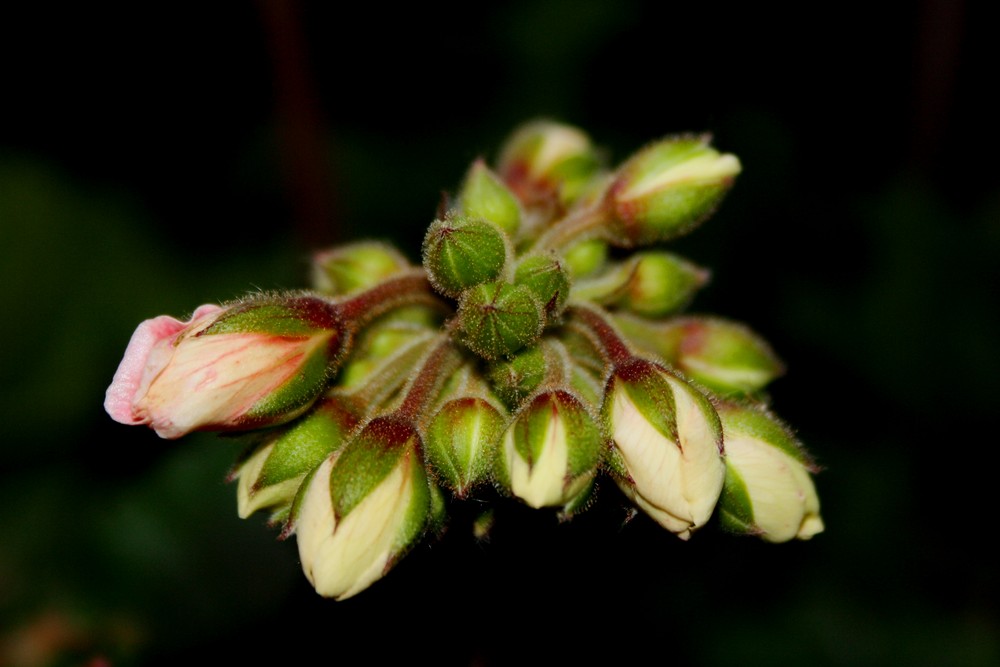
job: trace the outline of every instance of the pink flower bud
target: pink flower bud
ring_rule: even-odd
[[[186,323],[165,315],[144,321],[135,331],[106,394],[105,409],[118,422],[131,425],[148,424],[163,438],[174,439],[193,431],[249,429],[286,422],[302,414],[325,388],[331,363],[339,358],[345,339],[344,328],[334,308],[324,300],[306,296],[266,296],[228,306],[202,305]]]

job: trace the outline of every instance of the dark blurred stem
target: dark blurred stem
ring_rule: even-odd
[[[316,90],[308,65],[307,51],[300,13],[300,3],[293,0],[257,0],[273,66],[276,130],[282,170],[292,210],[294,228],[299,243],[308,250],[340,242],[341,236],[336,213],[335,180],[328,148],[328,131],[325,125]]]

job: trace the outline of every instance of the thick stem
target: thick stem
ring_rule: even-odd
[[[440,339],[425,357],[416,376],[414,376],[407,388],[405,395],[395,412],[400,417],[415,423],[422,412],[441,386],[461,362],[462,355],[451,340],[450,331],[440,334]]]
[[[602,226],[606,223],[608,218],[606,205],[602,202],[598,204],[575,212],[565,217],[544,232],[531,247],[532,251],[542,252],[563,249],[575,242],[598,236]]]
[[[613,366],[620,366],[634,357],[628,345],[609,322],[609,317],[595,307],[574,304],[569,309],[569,315],[587,327],[597,338],[608,359]]]
[[[381,315],[399,306],[423,303],[443,307],[441,300],[437,297],[429,282],[425,271],[421,268],[416,268],[388,279],[365,291],[335,303],[335,307],[338,313],[355,332]]]

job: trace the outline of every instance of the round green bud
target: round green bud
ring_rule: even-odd
[[[487,369],[487,377],[499,397],[510,407],[515,407],[536,389],[546,377],[548,366],[546,356],[541,345],[532,345],[521,350],[509,358],[492,362]]]
[[[470,217],[486,219],[496,224],[506,233],[512,236],[517,233],[521,220],[521,212],[520,205],[515,195],[481,159],[477,159],[472,165],[467,174],[458,195],[458,202],[463,214]]]
[[[424,239],[422,249],[423,263],[433,288],[444,296],[458,297],[465,289],[497,279],[502,273],[506,262],[508,242],[504,233],[497,225],[485,219],[451,215],[434,221],[429,227]]]
[[[570,282],[568,273],[557,258],[547,255],[532,255],[520,262],[515,271],[514,283],[529,288],[535,295],[543,306],[547,318],[556,318],[564,311],[570,290]]]
[[[540,336],[544,320],[541,306],[531,290],[523,286],[500,282],[480,284],[462,293],[457,315],[463,342],[477,355],[489,361],[508,356],[537,340]]]

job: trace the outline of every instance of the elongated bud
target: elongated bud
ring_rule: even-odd
[[[342,600],[352,597],[385,575],[424,533],[430,519],[431,492],[421,459],[419,434],[410,423],[391,417],[374,418],[352,439],[322,462],[305,486],[293,517],[299,554],[304,573],[320,595]]]
[[[457,297],[468,288],[497,279],[503,272],[508,254],[508,242],[504,234],[496,224],[484,219],[452,215],[434,221],[428,229],[423,242],[423,263],[434,289],[444,296]]]
[[[784,542],[794,539],[808,539],[823,531],[824,525],[820,513],[820,505],[812,477],[817,469],[801,445],[788,428],[773,415],[761,407],[724,402],[718,409],[725,433],[727,470],[725,485],[720,501],[720,517],[722,526],[734,532],[753,534],[768,542]]]
[[[696,293],[708,280],[708,271],[675,254],[663,251],[644,251],[635,254],[597,277],[574,283],[573,298],[588,300],[602,305],[625,309],[646,317],[657,318],[680,310],[688,305]]]
[[[177,438],[195,430],[235,430],[256,428],[287,422],[305,412],[325,388],[331,369],[340,363],[349,334],[336,309],[323,299],[302,295],[277,295],[256,297],[224,307],[202,305],[188,323],[164,316],[142,322],[134,333],[106,396],[105,409],[117,421],[127,424],[149,424],[162,438]]]
[[[275,524],[285,519],[294,497],[306,475],[343,443],[348,435],[360,421],[361,411],[349,398],[335,394],[322,398],[307,414],[285,426],[277,427],[246,461],[236,468],[231,478],[237,480],[238,513],[240,518],[246,518],[261,509],[271,509],[270,523]]]
[[[575,506],[578,496],[589,491],[601,460],[604,441],[599,426],[579,398],[567,390],[559,389],[540,393],[528,401],[504,433],[497,469],[498,478],[502,486],[513,495],[533,508]]]
[[[657,355],[695,381],[723,396],[755,393],[784,373],[784,365],[767,342],[744,324],[714,316],[681,316],[657,323],[620,314],[614,320],[639,348]]]
[[[568,273],[563,267],[561,262],[554,256],[546,254],[528,256],[520,261],[515,271],[513,284],[522,285],[531,290],[542,306],[547,319],[551,321],[558,318],[562,314],[570,294],[570,283]]]
[[[621,166],[609,191],[609,200],[615,219],[609,239],[626,247],[642,246],[668,241],[687,233],[712,214],[723,197],[728,192],[741,168],[739,160],[732,154],[721,154],[709,145],[709,136],[683,136],[668,138],[654,143],[639,151]]]
[[[498,173],[523,202],[530,206],[547,201],[554,201],[564,206],[570,204],[585,191],[587,186],[599,171],[600,161],[589,137],[577,127],[546,120],[535,120],[518,127],[507,139],[501,149],[497,167]]]
[[[484,398],[470,396],[448,400],[432,417],[425,431],[426,437],[425,447],[428,460],[440,482],[450,489],[455,496],[463,499],[475,487],[489,480],[496,451],[506,420],[497,407]]]
[[[410,262],[393,246],[377,241],[361,241],[331,248],[317,253],[312,258],[312,281],[314,289],[329,295],[343,295],[372,287],[385,278],[402,271],[412,268]]]
[[[706,397],[668,370],[650,361],[635,358],[617,366],[608,381],[602,413],[606,427],[614,442],[610,462],[619,487],[638,506],[664,527],[686,540],[709,521],[721,493],[725,476],[722,429],[717,413]]]
[[[494,223],[507,234],[512,237],[517,233],[521,220],[521,206],[516,196],[486,164],[481,158],[473,162],[465,178],[458,196],[458,203],[463,214],[468,217],[485,219]]]
[[[527,287],[500,282],[495,282],[477,286],[466,291],[459,302],[458,317],[463,341],[471,350],[484,359],[493,360],[510,355],[539,339],[544,322],[542,309],[536,297]]]

